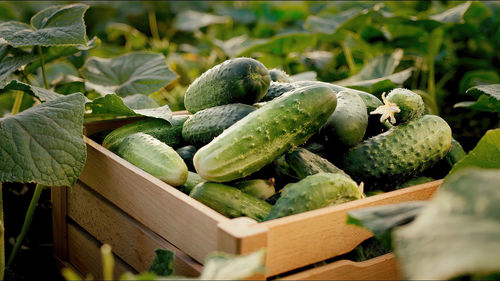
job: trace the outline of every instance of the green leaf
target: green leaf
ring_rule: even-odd
[[[111,23],[106,26],[106,31],[109,42],[116,42],[120,36],[124,36],[127,41],[126,45],[130,45],[131,48],[136,49],[144,49],[145,45],[146,45],[148,41],[148,37],[135,28],[129,25],[122,23]]]
[[[175,253],[172,251],[165,249],[156,249],[155,251],[156,255],[148,271],[153,273],[159,276],[168,276],[173,274],[174,268],[174,259]]]
[[[28,109],[16,115],[0,119],[0,182],[34,182],[49,186],[72,186],[76,181],[84,166],[86,158],[86,148],[83,138],[84,97],[80,92],[66,96],[63,96]]]
[[[482,94],[484,94],[494,98],[500,101],[500,84],[491,84],[489,85],[482,85],[473,87],[467,90],[466,93],[467,94],[474,96],[478,96]]]
[[[168,105],[156,108],[142,109],[132,109],[125,104],[122,98],[114,94],[110,94],[103,97],[96,98],[91,102],[88,105],[93,112],[85,117],[92,118],[101,118],[106,119],[120,117],[130,117],[143,116],[156,118],[163,119],[171,123],[172,117],[172,113]],[[91,119],[85,121],[87,122],[91,120]]]
[[[83,15],[90,6],[83,4],[72,4],[62,7],[58,6],[50,7],[39,12],[32,17],[31,22],[31,26],[20,22],[11,21],[0,23],[0,38],[5,39],[11,45],[15,47],[32,46],[78,45],[86,45],[87,41],[85,26],[83,19]]]
[[[213,253],[206,259],[203,271],[199,279],[202,280],[242,280],[256,274],[265,272],[264,271],[263,261],[266,250],[262,249],[247,255],[237,256],[221,253]]]
[[[133,95],[125,97],[123,99],[124,104],[128,106],[129,108],[134,109],[141,109],[156,108],[160,106],[154,99],[144,95],[138,94],[134,95]]]
[[[463,17],[466,12],[469,8],[471,4],[471,2],[468,2],[458,5],[439,14],[434,15],[430,16],[430,18],[436,21],[444,23],[463,23]]]
[[[30,84],[25,83],[15,80],[13,80],[2,88],[5,90],[18,90],[23,91],[37,98],[41,101],[48,101],[55,100],[61,97],[62,95],[46,89],[30,85]]]
[[[478,100],[474,102],[472,101],[461,102],[454,105],[454,108],[460,107],[464,107],[480,111],[489,112],[499,112],[500,114],[500,100],[492,96],[486,95],[481,95]]]
[[[475,70],[469,71],[464,74],[460,80],[459,85],[458,94],[467,94],[471,95],[477,99],[483,93],[479,91],[471,90],[469,89],[475,86],[500,83],[500,76],[497,70],[487,70],[483,69],[481,70]]]
[[[36,60],[37,56],[29,54],[19,55],[8,56],[6,51],[4,54],[0,54],[0,82],[3,82],[8,76],[10,74],[14,72],[23,66],[28,64]]]
[[[475,148],[468,153],[464,158],[455,164],[451,170],[446,177],[445,180],[447,180],[450,176],[458,171],[468,167],[486,168],[493,169],[500,169],[500,129],[496,129],[487,131],[485,135],[481,138]]]
[[[374,236],[387,248],[391,247],[391,231],[398,226],[404,225],[414,220],[415,218],[426,204],[424,201],[413,201],[411,202],[407,202],[396,204],[378,206],[365,208],[354,210],[348,212],[347,224],[361,226],[373,232]]]
[[[298,73],[294,75],[291,75],[290,78],[294,81],[317,81],[317,73],[314,71],[305,71],[307,72]]]
[[[58,61],[46,65],[46,75],[49,86],[52,86],[62,79],[66,76],[79,76],[78,70],[74,66],[74,65],[67,61]],[[43,85],[43,77],[42,70],[43,69],[39,68],[36,78],[38,85]]]
[[[160,89],[169,83],[178,78],[178,75],[170,69],[166,63],[165,58],[162,54],[149,53],[145,52],[135,52],[109,59],[93,57],[87,60],[81,72],[86,80],[86,86],[104,95],[114,93],[123,96],[138,94],[148,95]]]
[[[373,85],[379,82],[381,82],[385,80],[388,80],[393,83],[397,85],[401,85],[402,84],[410,77],[413,70],[414,69],[410,67],[410,68],[404,70],[384,77],[369,80],[357,81],[347,81],[347,79],[338,81],[331,83],[337,84],[343,86],[359,86],[369,88]]]
[[[439,189],[414,222],[395,230],[393,234],[394,247],[396,255],[404,273],[405,279],[436,280],[445,280],[460,276],[493,273],[500,272],[500,225],[500,189],[497,185],[500,181],[500,170],[465,169],[450,177]]]
[[[300,33],[291,33],[273,36],[265,41],[253,45],[241,52],[238,56],[250,56],[255,53],[268,53],[272,55],[287,55],[293,52],[300,52],[306,49],[315,45],[317,40],[317,36],[315,34],[298,32]]]
[[[218,16],[210,14],[198,12],[191,10],[181,12],[181,13],[176,16],[174,26],[178,29],[182,31],[191,32],[198,30],[200,28],[215,24],[222,24],[230,22],[230,18],[226,16]]]
[[[328,34],[333,34],[337,29],[341,25],[348,20],[352,18],[360,13],[360,8],[353,8],[346,11],[336,15],[329,15],[324,17],[320,17],[313,15],[308,16],[304,25],[305,28],[313,32],[316,32]]]

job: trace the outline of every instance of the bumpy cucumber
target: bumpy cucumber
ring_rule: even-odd
[[[190,196],[211,208],[224,215],[231,218],[245,216],[252,218],[258,221],[262,221],[268,214],[271,208],[270,204],[243,192],[236,188],[227,185],[216,183],[204,182],[199,184],[191,191]]]
[[[303,148],[296,148],[285,156],[286,161],[293,171],[295,171],[296,175],[301,179],[311,175],[323,172],[324,173],[340,173],[350,178],[345,172],[338,168],[327,160]]]
[[[275,68],[269,70],[271,81],[277,82],[290,83],[294,81],[289,77],[290,76],[283,71],[283,70]]]
[[[296,183],[290,184],[284,187],[280,197],[272,208],[266,220],[274,219],[311,210],[342,203],[362,198],[362,193],[355,182],[349,178],[339,173],[319,173],[307,177]]]
[[[182,143],[182,129],[184,122],[188,119],[188,115],[178,115],[173,117],[171,125],[165,120],[154,118],[150,118],[131,123],[114,130],[106,136],[102,143],[104,147],[114,152],[116,152],[122,141],[128,136],[132,134],[141,132],[150,135],[172,147],[176,147]]]
[[[429,182],[436,180],[434,179],[429,177],[421,176],[419,177],[413,178],[397,186],[396,189],[399,189],[421,184]]]
[[[270,83],[270,79],[269,72],[263,64],[251,58],[236,58],[224,62],[210,69],[197,78],[188,88],[185,94],[184,101],[184,105],[189,112],[194,113],[203,109],[220,105],[235,103],[253,104],[258,101],[265,95]]]
[[[297,86],[292,83],[275,82],[271,82],[269,88],[266,93],[264,97],[263,96],[262,101],[269,101],[282,95],[287,92],[297,89],[300,86]]]
[[[387,99],[389,102],[396,103],[400,110],[400,112],[395,113],[396,124],[400,124],[420,117],[424,114],[425,106],[423,100],[421,96],[407,89],[401,88],[395,88],[387,95]]]
[[[275,194],[274,182],[274,178],[266,180],[262,179],[254,179],[236,182],[235,187],[247,194],[248,194],[260,199],[265,200]]]
[[[328,158],[328,154],[329,154],[328,148],[324,142],[315,139],[315,137],[314,136],[309,139],[307,143],[302,146],[302,147],[315,154],[323,158]]]
[[[361,181],[365,182],[365,189],[372,190],[379,188],[383,189],[395,186],[409,178],[420,173],[444,157],[450,148],[451,144],[451,130],[448,124],[442,118],[432,115],[424,115],[423,117],[392,128],[386,132],[366,140],[362,142],[348,151],[344,159],[344,170],[357,181]]]
[[[208,144],[200,149],[195,155],[193,160],[196,171],[199,175],[208,180],[218,182],[229,181],[247,176],[259,170],[293,147],[302,144],[322,126],[335,109],[337,100],[336,95],[330,88],[319,86],[311,86],[297,89],[268,103],[264,106],[254,111],[230,127]]]
[[[181,191],[189,195],[190,193],[194,188],[197,185],[205,181],[197,174],[193,172],[189,171],[188,170],[188,175],[186,180],[179,188]]]
[[[337,108],[329,118],[325,125],[321,128],[320,133],[324,138],[326,143],[336,146],[349,147],[358,144],[363,139],[368,123],[368,117],[366,107],[362,99],[355,93],[347,90],[337,93]]]
[[[299,181],[300,179],[295,172],[286,161],[285,155],[283,155],[277,159],[273,162],[274,170],[274,174],[276,178],[276,187],[279,189],[283,187],[286,183]]]
[[[179,155],[184,161],[188,167],[188,169],[194,171],[193,160],[193,158],[197,150],[198,149],[194,146],[192,145],[188,145],[178,148],[176,151]]]
[[[135,133],[125,138],[118,149],[118,155],[143,170],[173,186],[177,186],[181,185],[186,181],[188,174],[188,170],[186,165],[182,159],[175,151],[173,148],[151,136],[143,133]]]
[[[256,109],[255,107],[244,104],[229,104],[208,108],[197,112],[188,119],[184,124],[182,130],[182,136],[185,141],[198,147],[200,147],[208,143],[226,129]]]

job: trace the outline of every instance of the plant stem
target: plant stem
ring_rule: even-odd
[[[15,114],[19,113],[22,103],[23,98],[24,96],[24,92],[22,91],[17,91],[16,94],[13,106],[11,111],[12,115],[17,115]]]
[[[111,246],[108,244],[104,244],[101,248],[102,263],[103,269],[103,280],[114,280],[113,276],[114,266],[114,259],[113,255],[111,251]]]
[[[3,214],[3,191],[2,184],[0,181],[0,233],[0,263],[0,280],[4,280],[5,264],[5,251],[4,232],[5,232]]]
[[[48,85],[46,73],[45,66],[45,62],[41,46],[37,46],[38,48],[38,50],[41,61],[42,74],[44,83],[44,87],[47,89],[49,89],[49,85]]]
[[[148,13],[149,24],[151,33],[154,39],[159,40],[160,40],[159,31],[158,32],[157,22],[154,10],[150,10]]]
[[[345,43],[341,43],[342,48],[344,52],[345,56],[350,72],[350,73],[352,76],[355,72],[355,65],[354,60],[352,56],[352,54],[350,50]]]
[[[7,264],[7,266],[10,266],[22,244],[23,241],[28,231],[32,221],[34,213],[42,192],[46,186],[39,184],[37,184],[31,201],[25,216],[25,219],[20,233],[16,239],[16,241],[12,251],[10,254]]]

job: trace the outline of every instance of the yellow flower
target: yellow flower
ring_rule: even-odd
[[[374,111],[370,112],[370,114],[382,114],[380,121],[382,123],[387,119],[389,118],[389,122],[393,124],[397,123],[396,122],[396,119],[394,115],[395,113],[399,113],[400,112],[400,108],[398,107],[396,103],[393,103],[387,100],[385,96],[385,91],[382,95],[382,99],[384,104],[375,109]]]

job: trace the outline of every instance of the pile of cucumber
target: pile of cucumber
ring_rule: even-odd
[[[461,145],[452,139],[451,129],[443,119],[434,115],[425,115],[425,106],[420,96],[406,89],[394,89],[382,100],[368,93],[318,81],[293,82],[282,70],[269,70],[258,61],[250,58],[236,58],[224,62],[205,72],[192,83],[185,93],[185,106],[191,115],[176,115],[171,123],[158,119],[146,119],[123,126],[109,133],[103,141],[104,146],[140,168],[188,194],[192,197],[228,217],[248,216],[258,221],[268,220],[358,199],[370,194],[387,191],[408,185],[407,181],[419,183],[432,180],[426,172],[436,164],[451,166],[464,155]]]

